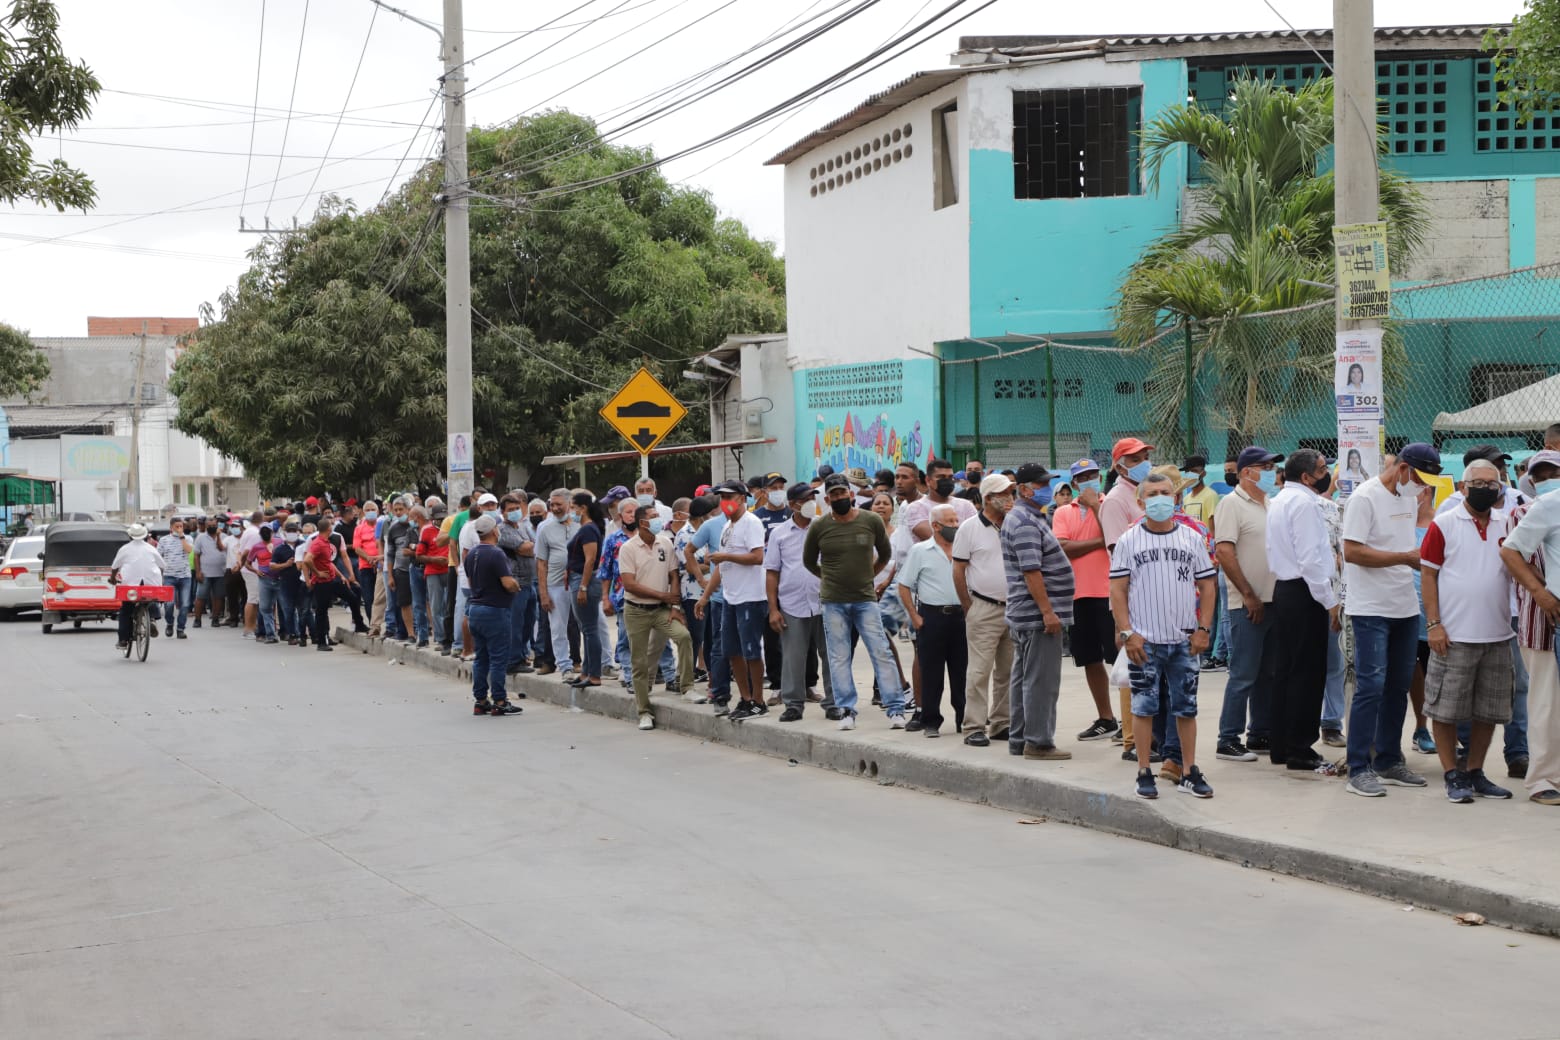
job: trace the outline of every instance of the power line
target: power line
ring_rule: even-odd
[[[63,241],[59,237],[37,236],[11,232],[0,232],[0,238],[22,241],[31,244],[55,244],[72,247],[131,253],[138,255],[196,261],[230,263],[243,263],[245,258],[165,249],[125,244],[88,241]]]
[[[371,11],[371,18],[344,102],[343,108],[339,114],[326,148],[306,195],[312,191],[318,180],[340,128],[342,119],[350,103],[367,51],[377,19],[378,6],[372,6]],[[306,203],[306,199],[300,201],[294,215],[294,221]]]
[[[311,0],[305,0],[304,9],[301,25],[293,81],[289,97],[288,114],[284,129],[281,147],[278,154],[276,177],[280,178],[291,121],[302,57]],[[266,206],[265,215],[268,219],[270,206],[274,200],[274,182],[272,194]]]
[[[413,146],[424,125],[426,125],[440,98],[439,94],[434,94],[430,100],[429,105],[419,124],[419,129],[407,143],[407,147],[397,164],[385,186],[379,201],[381,205],[388,196],[394,185],[403,164],[409,156]]]
[[[597,0],[585,0],[585,2],[551,19],[535,29],[523,31],[508,40],[465,60],[460,67],[472,64],[527,37],[535,32],[551,27],[560,19],[576,13],[593,4]],[[588,27],[605,17],[609,17],[617,13],[624,13],[615,9],[606,15],[584,21],[575,25],[580,28]]]
[[[579,27],[497,74],[466,90],[464,96],[468,98],[490,84],[495,80],[512,72],[528,61],[532,60],[579,34],[592,25],[596,20],[584,23]],[[616,7],[612,8],[605,17],[618,12],[629,0],[620,0]],[[680,3],[687,0],[679,0]]]
[[[241,151],[186,147],[117,141],[102,141],[88,138],[74,137],[66,137],[59,135],[39,135],[40,139],[51,139],[73,144],[151,150],[194,154],[224,156],[241,156],[250,155],[261,158],[269,158],[307,160],[325,160],[329,158],[328,154],[318,155],[288,154],[284,152],[274,153],[253,153]],[[376,161],[390,161],[391,157],[376,157]]]
[[[566,23],[560,24],[544,23],[544,25],[532,29],[522,30],[504,30],[465,28],[467,34],[516,36],[521,37],[550,29],[554,30],[561,29],[574,28],[584,23]],[[661,0],[644,0],[640,3],[617,13],[625,14],[651,5]],[[591,21],[601,21],[614,15],[610,14],[601,16]],[[568,12],[558,17],[566,17]]]
[[[251,104],[180,96],[121,90],[105,87],[103,92],[187,107],[226,112],[245,113],[251,110]],[[349,109],[347,113],[375,111],[421,103],[422,97]],[[335,116],[336,112],[294,112],[295,117],[329,118]],[[258,106],[261,111],[280,116],[286,111],[280,107]]]
[[[256,126],[258,121],[258,100],[260,89],[263,54],[264,27],[266,7],[265,0],[262,0],[260,24],[257,46],[257,55],[254,98],[252,108],[251,131],[249,145],[249,158],[246,164],[243,198],[240,207],[240,213],[247,202],[247,192],[251,175]]]

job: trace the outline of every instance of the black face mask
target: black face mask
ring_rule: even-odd
[[[1326,495],[1331,487],[1332,476],[1329,471],[1314,483],[1313,488],[1318,495]]]
[[[1502,492],[1500,488],[1473,488],[1468,490],[1466,498],[1471,507],[1476,511],[1481,513],[1490,509],[1499,499]]]
[[[854,504],[849,497],[830,500],[830,506],[835,515],[840,516],[844,516],[850,512]]]
[[[1239,482],[1238,474],[1234,471],[1226,471],[1224,477],[1224,482],[1233,489]]]
[[[626,531],[632,532],[638,530],[639,523],[637,519],[636,520],[622,522],[621,526]]]
[[[958,530],[958,526],[952,526],[940,525],[938,529],[945,541],[952,543],[957,535]]]
[[[972,486],[977,487],[983,478],[983,471],[966,471],[967,483]]]
[[[936,481],[935,487],[936,493],[941,497],[945,498],[952,494],[956,485],[951,478],[942,478]]]

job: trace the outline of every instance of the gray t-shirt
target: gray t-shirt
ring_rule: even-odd
[[[216,538],[202,531],[195,539],[195,548],[201,573],[206,578],[220,578],[226,573],[226,539],[221,548],[218,547]]]
[[[568,543],[577,531],[577,524],[571,520],[567,523],[550,516],[536,530],[536,558],[547,562],[548,585],[562,587],[566,581]]]
[[[519,556],[519,547],[527,542],[535,542],[535,536],[528,519],[515,526],[511,526],[508,522],[501,523],[498,528],[498,545],[509,558],[511,566],[511,574],[523,588],[534,584],[536,576],[535,556]]]
[[[386,545],[386,556],[391,561],[392,569],[398,571],[409,571],[412,560],[411,556],[402,554],[401,550],[418,535],[418,527],[408,520],[397,521],[393,520],[384,527],[384,537]]]

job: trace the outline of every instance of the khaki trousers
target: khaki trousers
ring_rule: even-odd
[[[650,689],[653,681],[659,674],[658,661],[663,643],[663,638],[652,638],[657,634],[671,641],[676,649],[679,689],[691,690],[693,683],[693,660],[691,636],[683,622],[672,620],[670,606],[641,607],[625,600],[621,621],[626,627],[628,643],[632,662],[633,686],[637,709],[640,714],[651,713]]]
[[[383,571],[376,575],[375,589],[372,601],[370,626],[371,634],[378,635],[384,633],[384,622],[387,602],[386,597],[386,584],[392,577]]]
[[[965,721],[970,730],[983,729],[991,736],[1008,729],[1009,720],[1009,690],[1014,652],[1011,632],[1007,624],[1003,606],[972,598],[966,617],[966,638],[968,650]]]
[[[1546,790],[1560,789],[1560,670],[1555,653],[1522,648],[1520,652],[1529,672],[1527,733],[1529,749],[1529,768],[1524,782],[1530,794]]]

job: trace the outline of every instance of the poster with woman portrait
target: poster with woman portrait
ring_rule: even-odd
[[[1374,420],[1356,421],[1339,419],[1338,459],[1335,483],[1338,489],[1338,499],[1342,501],[1351,495],[1360,485],[1379,473],[1381,424]]]
[[[1382,329],[1363,329],[1337,333],[1335,357],[1335,391],[1338,418],[1381,419],[1383,415],[1381,357]]]

